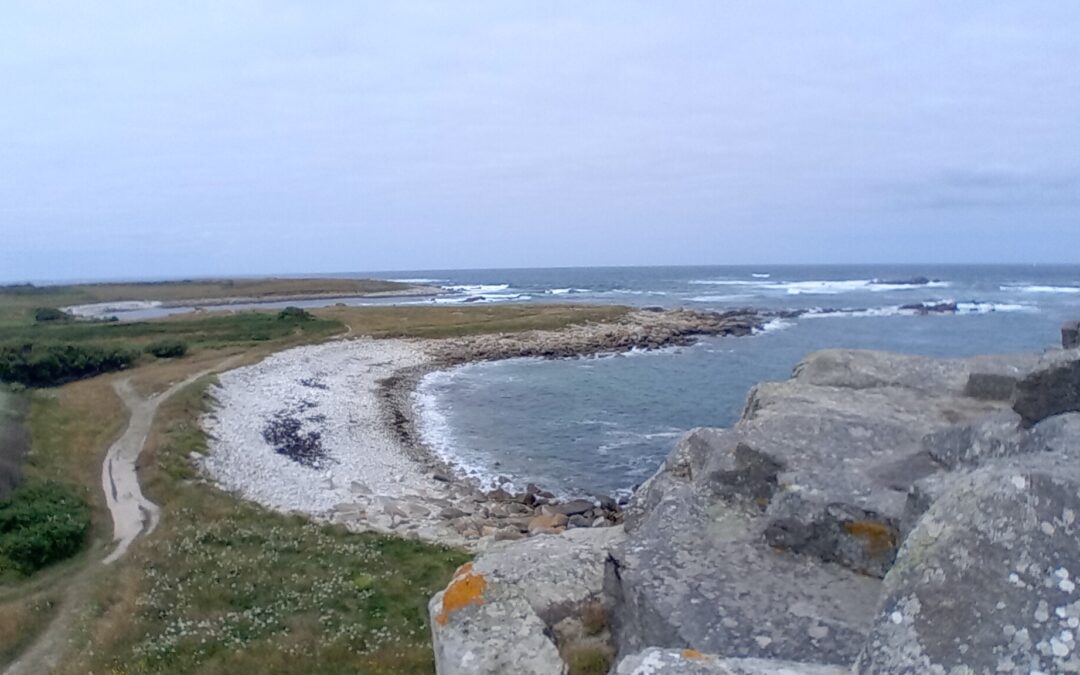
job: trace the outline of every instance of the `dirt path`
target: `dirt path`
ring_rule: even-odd
[[[115,549],[98,564],[89,564],[71,579],[63,593],[55,618],[33,644],[4,671],[4,675],[43,675],[55,669],[64,653],[72,626],[92,587],[91,580],[102,568],[122,558],[136,538],[154,531],[160,519],[160,508],[143,495],[138,482],[137,463],[159,406],[180,390],[207,374],[229,368],[240,357],[231,357],[213,367],[201,371],[157,394],[144,398],[133,387],[130,376],[114,381],[113,386],[130,413],[128,425],[123,433],[109,448],[102,469],[102,486],[112,518]]]

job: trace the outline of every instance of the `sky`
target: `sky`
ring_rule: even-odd
[[[131,278],[382,270],[599,265],[929,262],[1080,262],[1080,2],[795,0],[522,2],[196,1],[7,1],[0,5],[0,281]]]

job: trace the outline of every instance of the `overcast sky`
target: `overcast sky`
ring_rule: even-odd
[[[0,280],[16,280],[563,265],[886,262],[1080,262],[1080,1],[760,1],[690,2],[255,2],[34,2],[0,5]]]

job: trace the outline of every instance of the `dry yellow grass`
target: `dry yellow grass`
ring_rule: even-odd
[[[398,307],[357,307],[335,306],[312,311],[319,317],[338,321],[350,327],[355,335],[367,335],[375,337],[424,337],[433,338],[539,329],[559,329],[574,324],[615,320],[627,313],[629,308],[620,306],[580,305],[555,304],[549,305],[507,305],[440,306],[433,305]]]
[[[54,615],[56,607],[56,597],[54,592],[49,589],[42,589],[0,602],[0,664],[8,663],[47,623]]]

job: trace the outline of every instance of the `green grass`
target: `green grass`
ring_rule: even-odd
[[[477,305],[460,307],[449,306],[367,307],[329,307],[314,311],[318,316],[351,326],[355,335],[368,335],[381,338],[406,337],[444,338],[496,333],[511,333],[529,330],[556,330],[577,324],[618,320],[629,311],[627,307],[613,305],[523,304],[490,306]]]
[[[71,344],[103,344],[142,347],[164,338],[185,342],[190,346],[209,349],[279,340],[301,331],[311,336],[330,335],[341,330],[341,324],[331,320],[298,321],[291,319],[280,319],[275,313],[259,312],[233,313],[164,321],[124,322],[90,322],[82,321],[0,326],[0,343]]]
[[[197,419],[204,409],[203,380],[162,404],[140,463],[140,480],[147,496],[162,507],[162,523],[152,535],[136,543],[127,558],[95,575],[73,645],[58,673],[272,673],[359,673],[408,675],[434,672],[425,604],[467,557],[463,552],[391,538],[353,533],[272,512],[220,491],[200,480],[188,457],[206,446]],[[144,354],[131,372],[136,390],[147,395],[237,354],[248,364],[273,351],[326,339],[350,327],[354,335],[435,337],[556,328],[592,321],[615,320],[628,310],[620,307],[549,306],[352,308],[332,307],[314,311],[316,320],[280,321],[276,311],[197,315],[139,323],[32,322],[32,308],[48,304],[33,290],[18,303],[0,298],[0,343],[25,339],[63,344],[103,344],[135,349],[163,339],[181,340],[191,348],[185,357],[160,360]],[[0,584],[0,666],[23,648],[52,615],[66,581],[99,559],[112,530],[100,488],[101,463],[106,447],[121,432],[127,416],[106,375],[51,389],[32,389],[19,395],[30,404],[26,420],[31,446],[23,469],[27,480],[57,480],[75,487],[92,508],[91,543],[80,555],[46,569],[20,584]]]
[[[433,673],[426,605],[428,598],[443,586],[468,555],[451,549],[382,536],[354,534],[340,528],[280,514],[234,498],[198,481],[189,453],[205,451],[205,438],[196,421],[206,407],[206,379],[189,387],[162,406],[143,478],[145,492],[168,514],[157,531],[135,550],[116,577],[124,581],[101,586],[88,638],[94,654],[76,659],[65,672],[162,673],[389,673],[405,675]]]
[[[10,576],[28,576],[37,571],[74,555],[81,550],[90,527],[90,512],[87,504],[78,491],[65,483],[32,480],[24,483],[7,499],[0,501],[0,580]]]

